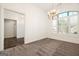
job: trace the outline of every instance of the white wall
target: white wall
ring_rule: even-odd
[[[24,38],[25,35],[23,34],[25,33],[24,28],[24,22],[25,24],[24,19],[25,21],[24,15],[18,14],[17,25],[17,38]]]
[[[34,41],[42,39],[47,37],[47,34],[46,36],[48,29],[48,19],[47,15],[43,10],[38,7],[36,7],[31,5],[27,7],[26,12],[26,19],[25,24],[26,22],[25,27],[25,43],[33,42]],[[30,7],[30,8],[29,9],[29,7]]]
[[[3,14],[4,16],[3,11],[4,11],[2,7],[0,5],[0,51],[4,49],[4,23],[3,18],[4,20]]]
[[[7,38],[16,37],[16,21],[14,20],[5,19],[4,22],[4,38]]]
[[[66,11],[79,11],[79,6],[78,8],[79,4],[79,3],[68,3],[64,4],[64,2],[61,6],[61,7],[58,8],[58,12],[60,13]]]
[[[51,32],[48,32],[48,37],[54,39],[66,41],[74,43],[78,43],[79,45],[79,34],[75,35],[77,34],[65,34],[53,33],[52,26],[52,22],[51,21],[49,22],[50,24],[49,28],[50,27],[49,31]],[[79,4],[63,4],[62,6],[57,9],[59,13],[66,11],[79,11],[79,6],[78,8]],[[72,21],[73,21],[73,20],[72,19]]]

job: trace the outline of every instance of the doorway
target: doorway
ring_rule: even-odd
[[[24,44],[24,23],[25,25],[24,21],[25,17],[24,14],[11,10],[7,9],[4,9],[4,49],[15,47],[15,46]]]
[[[6,19],[4,19],[4,49],[10,48],[16,46],[17,39],[16,38],[16,20]]]

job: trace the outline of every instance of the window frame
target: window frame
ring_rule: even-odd
[[[65,11],[67,12],[62,12],[57,14],[56,17],[57,15],[57,33],[59,33],[59,28],[60,30],[59,25],[59,18],[62,18],[67,17],[67,33],[69,33],[70,27],[70,23],[69,19],[70,21],[69,16],[78,15],[79,15],[79,11]],[[60,14],[65,14],[63,13],[67,13],[67,16],[59,17]],[[75,14],[71,13],[74,15],[69,15],[70,12],[77,12],[77,14]]]

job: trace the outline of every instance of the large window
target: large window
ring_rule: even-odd
[[[53,30],[56,32],[63,33],[71,33],[78,34],[79,32],[79,12],[62,12],[64,13],[60,13],[54,17],[53,18],[52,22],[53,26]]]

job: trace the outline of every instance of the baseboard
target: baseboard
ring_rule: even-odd
[[[25,43],[26,44],[30,44],[41,40],[48,39],[50,38],[43,38],[38,40],[37,40]]]

